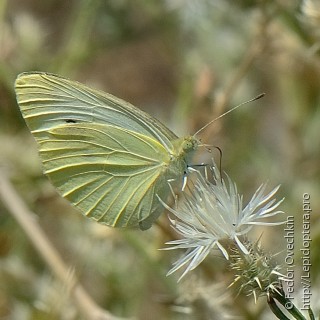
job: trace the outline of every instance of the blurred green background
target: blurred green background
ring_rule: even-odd
[[[286,197],[281,207],[286,213],[295,216],[297,277],[301,271],[299,251],[301,237],[302,193],[310,193],[312,212],[312,279],[314,296],[319,296],[320,192],[320,6],[318,1],[270,0],[261,1],[245,0],[236,1],[208,0],[46,0],[0,0],[0,168],[7,173],[21,197],[36,214],[36,218],[52,243],[59,251],[65,262],[77,275],[84,288],[99,305],[118,316],[142,319],[226,319],[235,315],[241,319],[274,319],[263,297],[255,305],[253,297],[236,296],[236,290],[226,289],[233,279],[219,255],[212,255],[178,284],[178,275],[164,276],[180,253],[157,250],[174,237],[169,228],[166,214],[162,215],[159,223],[146,232],[117,230],[101,226],[84,218],[59,197],[42,172],[34,140],[26,127],[16,104],[13,86],[17,74],[26,71],[45,71],[55,73],[111,93],[134,104],[162,121],[178,135],[192,134],[209,121],[234,106],[263,92],[267,95],[262,99],[244,106],[213,124],[199,135],[203,143],[220,147],[223,152],[222,167],[238,185],[246,201],[261,183],[268,181],[270,188],[282,184],[277,198]],[[0,201],[0,319],[84,319],[70,297],[67,285],[57,280],[32,245],[28,237]],[[265,249],[275,254],[285,249],[282,226],[263,229],[262,243]],[[212,156],[204,148],[195,156],[194,163],[208,162]],[[319,298],[314,307],[319,312]],[[283,264],[281,253],[276,259]],[[299,294],[299,281],[295,291]]]

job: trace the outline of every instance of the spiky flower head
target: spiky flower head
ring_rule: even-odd
[[[276,263],[274,256],[265,252],[261,247],[259,241],[252,243],[250,241],[246,241],[246,247],[249,250],[248,254],[244,254],[237,246],[233,246],[230,248],[231,252],[230,259],[230,268],[236,275],[234,280],[230,286],[234,285],[238,285],[238,293],[242,292],[248,296],[253,295],[256,302],[259,296],[266,295],[275,292],[282,294],[283,290],[282,285],[282,281],[286,277],[280,273],[281,266]]]
[[[190,192],[183,192],[182,198],[177,203],[174,209],[165,205],[170,212],[176,217],[170,219],[172,226],[180,236],[182,238],[166,243],[171,246],[166,250],[177,249],[186,249],[186,253],[177,261],[173,264],[173,268],[167,274],[171,274],[187,264],[187,266],[179,280],[188,272],[196,268],[206,257],[213,249],[219,249],[225,258],[229,260],[229,248],[231,243],[235,243],[245,255],[250,253],[244,241],[249,231],[256,225],[263,225],[267,226],[280,224],[284,222],[272,222],[264,220],[283,212],[276,209],[283,200],[277,201],[273,197],[279,188],[279,186],[264,196],[266,185],[262,184],[254,194],[246,206],[243,206],[243,196],[238,194],[236,185],[226,174],[226,179],[222,178],[217,167],[214,166],[210,168],[214,183],[208,181],[200,173],[196,171],[197,176],[193,184],[190,188]]]

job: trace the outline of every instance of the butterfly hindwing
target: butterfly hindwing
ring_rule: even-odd
[[[159,177],[166,172],[166,165],[170,160],[162,145],[153,139],[125,129],[106,125],[81,123],[83,124],[65,124],[52,129],[48,133],[50,139],[39,139],[39,149],[45,172],[61,194],[78,208],[87,216],[107,225],[120,227],[136,225],[152,213],[154,204],[158,201],[154,192],[165,193],[159,188],[163,183],[163,178]],[[168,188],[165,183],[164,190]]]

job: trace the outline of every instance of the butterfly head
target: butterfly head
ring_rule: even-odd
[[[186,154],[191,153],[189,152],[195,151],[198,147],[200,143],[200,141],[196,138],[193,136],[190,136],[183,138],[182,146],[182,152],[184,152]]]
[[[198,139],[193,136],[188,136],[186,137],[177,139],[177,140],[172,141],[173,145],[173,151],[172,156],[177,159],[185,158],[189,158],[198,147],[200,143]]]

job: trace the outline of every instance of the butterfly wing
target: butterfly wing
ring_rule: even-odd
[[[163,146],[153,139],[128,130],[107,125],[97,124],[75,124],[57,126],[49,131],[50,139],[38,139],[40,154],[46,174],[61,194],[78,208],[85,215],[99,222],[115,227],[135,226],[150,216],[156,219],[161,212],[155,195],[159,193],[165,196],[167,187],[162,188],[165,178],[165,168],[163,164],[168,163],[169,158]]]
[[[159,121],[125,101],[104,92],[92,89],[80,83],[66,79],[56,75],[38,72],[32,72],[30,73],[23,73],[18,76],[15,86],[18,102],[22,113],[31,131],[38,130],[42,130],[46,131],[58,125],[63,124],[67,121],[72,122],[77,122],[109,124],[120,127],[125,127],[130,130],[134,131],[153,138],[159,141],[168,151],[173,149],[171,141],[177,139],[177,136]]]
[[[120,227],[140,225],[141,229],[147,229],[163,210],[156,195],[164,199],[169,191],[167,180],[182,177],[184,170],[184,162],[179,161],[174,164],[171,160],[172,139],[177,139],[174,134],[155,119],[125,102],[110,95],[89,89],[85,86],[56,76],[41,73],[21,74],[16,81],[16,90],[18,102],[23,115],[38,144],[45,172],[62,195],[70,201],[84,214],[104,224]]]

